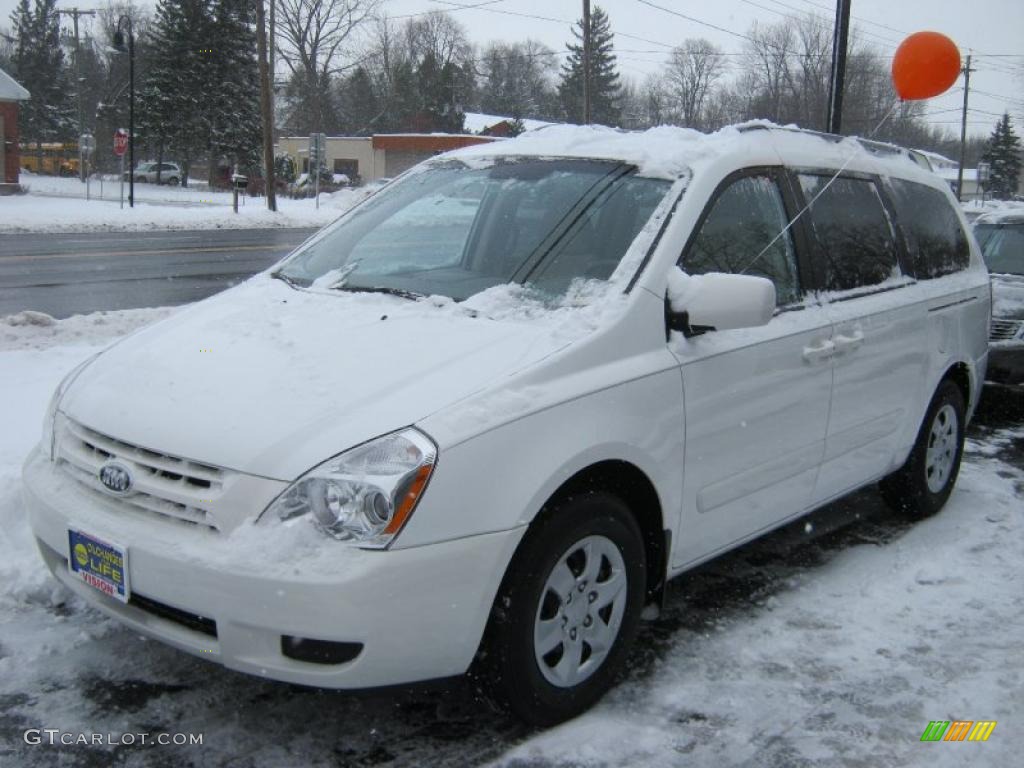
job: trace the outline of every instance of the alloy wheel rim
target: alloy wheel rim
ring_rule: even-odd
[[[543,588],[535,616],[534,639],[535,658],[540,671],[549,683],[562,688],[575,686],[587,679],[601,667],[619,634],[628,596],[625,562],[619,549],[608,537],[593,535],[584,538],[569,547],[559,559],[549,575]]]
[[[949,482],[956,456],[958,431],[957,416],[953,407],[947,403],[939,409],[931,424],[926,452],[925,467],[927,488],[933,493],[940,493]]]

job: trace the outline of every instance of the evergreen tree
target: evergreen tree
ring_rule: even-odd
[[[31,94],[30,99],[22,105],[19,111],[19,132],[26,141],[34,141],[40,154],[42,142],[74,139],[76,132],[76,121],[71,98],[72,92],[60,43],[58,15],[56,11],[56,0],[36,0],[33,8],[27,0],[21,0],[12,15],[16,42],[12,60],[14,75]]]
[[[210,130],[204,114],[204,92],[208,86],[214,41],[210,37],[212,12],[209,0],[159,0],[152,30],[152,54],[136,111],[139,133],[156,148],[159,161],[169,152],[173,153],[183,169],[183,185],[189,175],[192,160],[210,144]]]
[[[211,162],[222,157],[243,167],[261,167],[262,120],[259,104],[259,84],[256,54],[255,7],[247,0],[213,0],[210,38],[214,43],[204,91],[204,111],[209,125]]]
[[[418,108],[419,98],[416,72],[410,60],[402,60],[393,66],[389,80],[389,88],[384,113],[384,120],[380,132],[387,133],[406,131],[412,129]]]
[[[464,114],[455,97],[461,72],[455,64],[451,63],[440,66],[434,54],[428,51],[424,56],[416,72],[417,89],[419,97],[419,108],[416,115],[415,126],[418,131],[433,132],[461,133],[464,125]]]
[[[982,159],[990,164],[989,179],[985,189],[998,199],[1010,199],[1017,193],[1022,164],[1022,151],[1021,140],[1014,132],[1008,112],[997,123],[984,152]]]
[[[620,118],[619,94],[620,88],[616,59],[613,50],[613,36],[607,14],[599,7],[595,6],[590,18],[591,53],[590,58],[590,93],[592,122],[607,125],[618,125]],[[572,31],[576,42],[566,44],[570,54],[563,67],[559,95],[566,118],[571,121],[584,122],[583,87],[584,74],[583,21],[581,18]]]
[[[247,0],[159,0],[152,32],[151,60],[137,111],[141,131],[147,140],[156,147],[159,161],[167,153],[173,153],[181,164],[187,179],[192,160],[203,154],[209,159],[211,174],[220,159],[243,166],[259,166],[261,131],[253,7]]]
[[[373,134],[382,122],[383,117],[380,104],[371,76],[365,67],[359,66],[342,83],[340,89],[340,98],[343,128],[346,133],[357,136],[368,136]]]

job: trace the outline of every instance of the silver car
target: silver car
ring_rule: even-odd
[[[987,214],[977,219],[973,228],[983,252],[983,257],[991,274],[993,299],[988,372],[988,380],[1003,384],[1024,384],[1024,207],[1010,211]]]
[[[174,163],[141,162],[137,165],[135,170],[132,174],[136,183],[148,182],[178,186],[183,176],[180,166]],[[129,180],[129,172],[125,170],[124,179]]]

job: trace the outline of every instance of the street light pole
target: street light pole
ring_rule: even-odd
[[[129,206],[134,208],[134,138],[135,134],[134,127],[134,104],[135,100],[134,67],[135,56],[133,27],[131,18],[127,15],[122,15],[118,20],[113,40],[113,47],[118,50],[127,53],[129,57],[129,189]],[[126,23],[128,32],[127,49],[125,45],[124,34],[121,29],[123,23]]]

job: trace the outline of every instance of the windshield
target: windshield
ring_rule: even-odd
[[[373,197],[283,263],[277,273],[298,285],[345,290],[372,290],[421,295],[443,295],[459,301],[493,286],[511,282],[525,283],[550,296],[561,296],[575,279],[607,279],[670,187],[671,182],[637,176],[630,167],[615,162],[532,159],[498,163],[486,168],[470,168],[459,162],[444,163],[411,175]]]
[[[1012,225],[982,225],[976,228],[976,234],[981,245],[985,262],[990,272],[1010,274],[1024,274],[1024,225],[1016,224]]]

